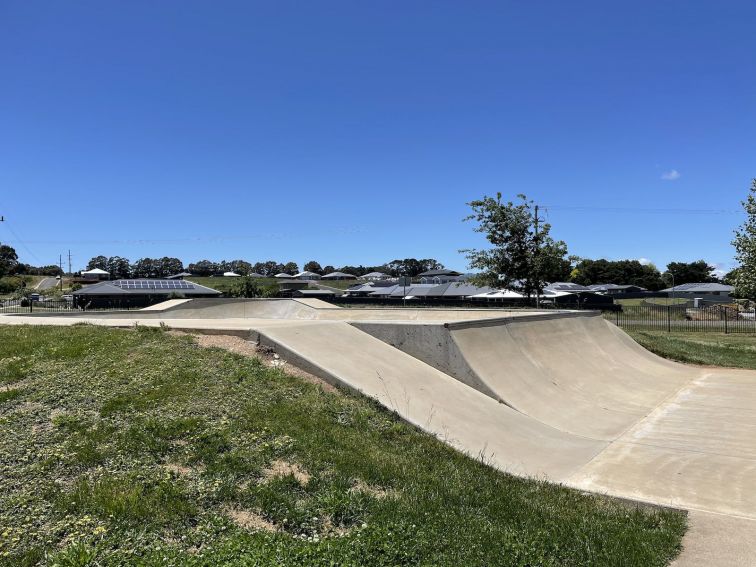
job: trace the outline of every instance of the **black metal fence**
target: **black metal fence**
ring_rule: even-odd
[[[97,311],[108,311],[138,309],[143,306],[135,306],[126,301],[111,301],[94,307],[90,305],[80,305],[73,301],[65,300],[33,300],[26,298],[20,299],[0,299],[0,314],[18,314],[41,313]]]
[[[622,309],[611,312],[603,312],[604,318],[615,323],[619,327],[631,330],[653,330],[671,332],[701,332],[742,333],[756,334],[756,312],[752,310],[744,311],[730,305],[707,304],[696,307],[689,304],[679,305],[642,305],[622,306]]]

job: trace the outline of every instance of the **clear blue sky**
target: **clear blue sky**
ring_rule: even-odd
[[[467,201],[500,191],[507,197],[523,192],[545,206],[555,236],[566,241],[572,254],[595,258],[649,258],[662,268],[668,261],[705,259],[726,269],[732,266],[731,232],[743,217],[737,213],[756,170],[756,4],[747,1],[535,2],[382,1],[242,2],[145,1],[37,2],[0,0],[0,212],[9,222],[0,225],[0,241],[12,243],[25,263],[53,263],[71,248],[76,270],[93,255],[176,256],[188,263],[202,258],[295,261],[317,260],[324,264],[380,263],[398,257],[435,257],[451,268],[466,268],[458,249],[484,244],[463,219]],[[565,207],[661,209],[716,209],[722,213],[574,210]]]

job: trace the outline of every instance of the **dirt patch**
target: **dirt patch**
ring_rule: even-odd
[[[224,512],[235,524],[242,528],[254,531],[266,531],[273,532],[277,531],[276,526],[264,518],[259,514],[253,511],[237,508],[226,507]]]
[[[275,460],[268,468],[263,471],[263,475],[267,479],[292,475],[301,486],[305,486],[309,483],[311,476],[308,472],[295,463],[288,462],[283,460]]]
[[[178,476],[186,476],[190,474],[193,470],[192,468],[175,463],[167,463],[163,465],[163,468]]]
[[[350,493],[359,492],[370,495],[377,499],[382,499],[390,496],[394,494],[394,491],[375,486],[370,485],[359,479],[357,479],[349,490]]]
[[[327,382],[299,368],[284,360],[269,347],[260,347],[253,343],[240,337],[227,335],[190,334],[197,345],[206,348],[220,348],[244,356],[259,358],[267,367],[280,369],[291,375],[298,377],[310,383],[318,385],[326,392],[337,393],[338,389]],[[169,331],[169,335],[182,336],[189,334],[179,331]]]

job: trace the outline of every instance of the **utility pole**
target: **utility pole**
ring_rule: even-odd
[[[540,285],[538,265],[539,242],[538,239],[539,217],[538,216],[539,211],[539,207],[536,203],[535,208],[534,227],[535,231],[534,238],[535,244],[534,257],[535,261],[534,264],[535,268],[536,294],[536,308],[540,308]]]
[[[71,252],[69,248],[68,253],[68,275],[70,276],[72,272],[72,261]]]
[[[59,283],[60,281],[60,289],[62,293],[63,287],[63,270],[62,253],[59,257],[60,278]]]

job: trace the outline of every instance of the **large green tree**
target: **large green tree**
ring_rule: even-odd
[[[651,290],[661,289],[664,285],[660,272],[653,264],[642,264],[637,260],[619,260],[613,261],[605,259],[578,259],[570,277],[571,281],[582,285],[605,284],[635,285]]]
[[[735,231],[735,237],[732,243],[736,252],[735,256],[739,266],[734,276],[735,292],[737,296],[751,299],[756,298],[756,179],[753,178],[747,199],[742,204],[746,214],[746,218],[742,225]]]
[[[518,202],[502,202],[502,195],[498,192],[496,197],[488,197],[468,203],[474,212],[463,220],[478,222],[475,231],[484,234],[491,247],[484,249],[466,249],[461,251],[466,255],[470,268],[479,271],[471,280],[474,284],[509,289],[531,297],[542,292],[544,287],[556,272],[562,274],[567,260],[567,245],[562,241],[555,241],[550,235],[551,226],[547,223],[539,224],[535,203],[524,195],[517,195]]]
[[[717,282],[718,278],[713,273],[716,268],[708,264],[705,260],[701,259],[693,262],[670,262],[667,266],[667,270],[663,275],[664,280],[667,285],[671,286],[674,281],[674,286],[690,283],[706,283]]]
[[[0,277],[11,274],[13,273],[18,263],[18,257],[14,248],[8,245],[0,244]]]

